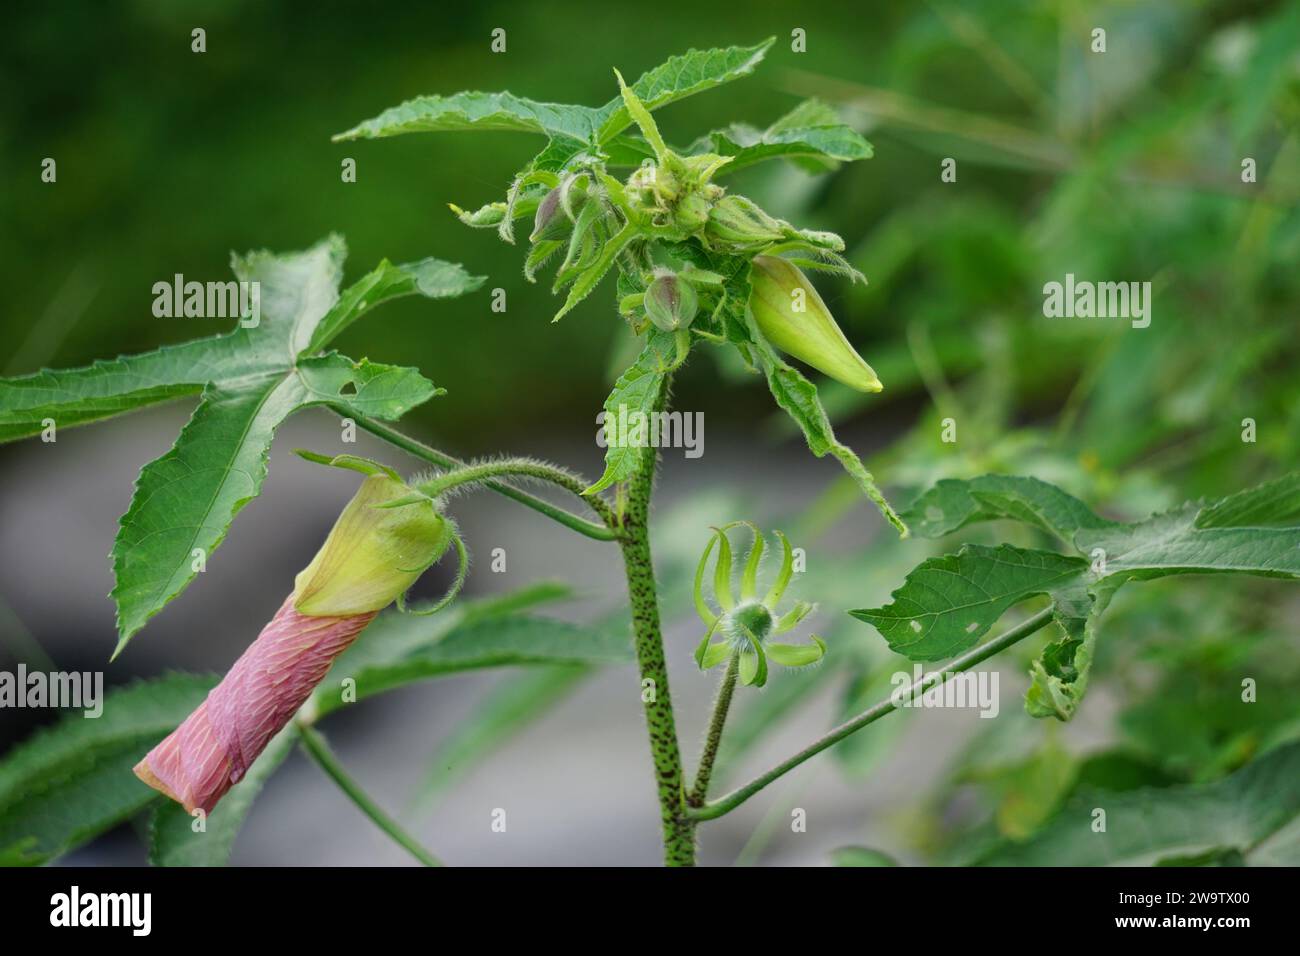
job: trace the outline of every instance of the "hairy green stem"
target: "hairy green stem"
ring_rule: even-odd
[[[440,867],[442,863],[428,851],[372,800],[369,796],[345,771],[321,734],[313,728],[300,723],[298,729],[304,750],[356,805],[376,825],[420,862],[429,867]]]
[[[684,775],[670,694],[662,636],[656,584],[649,541],[648,514],[657,461],[657,448],[647,447],[641,450],[635,473],[628,479],[620,545],[624,560],[643,703],[661,813],[665,861],[669,866],[692,866],[695,861],[694,826],[686,815]],[[666,376],[654,409],[662,410],[667,400],[669,384]]]
[[[706,799],[711,776],[736,685],[738,674],[739,652],[734,652],[730,658],[718,688],[694,783],[687,801],[690,807],[702,807]]]
[[[537,496],[500,481],[488,480],[483,482],[486,487],[534,510],[581,534],[593,539],[607,541],[618,540],[617,519],[607,502],[597,496],[583,496],[582,492],[587,485],[580,479],[559,468],[544,478],[581,498],[602,520],[602,525],[586,520]],[[362,428],[413,456],[445,469],[467,467],[465,463],[380,422],[363,416],[357,416],[343,408],[330,406],[336,413],[352,419]]]
[[[941,685],[954,675],[969,669],[1036,632],[1052,620],[1052,608],[1047,608],[996,638],[951,661],[940,670],[932,672],[835,728],[796,754],[718,800],[688,810],[688,815],[695,821],[715,819],[731,811],[770,784],[814,756],[864,727],[897,709],[896,699],[908,698],[917,689]]]
[[[532,459],[520,458],[507,458],[454,467],[436,475],[418,486],[419,490],[432,497],[467,484],[485,483],[495,478],[522,477],[549,482],[577,494],[585,487],[581,479],[564,469]]]

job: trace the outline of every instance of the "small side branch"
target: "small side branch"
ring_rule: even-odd
[[[798,753],[723,797],[702,806],[688,808],[687,817],[697,821],[715,819],[735,809],[764,788],[819,753],[873,722],[897,709],[896,699],[908,698],[915,691],[941,685],[954,675],[969,669],[1036,632],[1052,620],[1052,608],[1047,608],[1000,636],[951,661],[940,671],[932,672],[835,728]]]
[[[733,652],[719,685],[694,784],[686,801],[690,807],[702,807],[706,800],[710,781],[736,685],[738,674],[739,652]]]

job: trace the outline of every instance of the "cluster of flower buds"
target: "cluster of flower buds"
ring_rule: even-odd
[[[732,161],[733,157],[709,153],[681,156],[666,145],[651,114],[618,75],[624,105],[656,155],[634,171],[625,184],[624,194],[633,212],[657,238],[679,241],[695,236],[710,250],[733,254],[757,254],[778,245],[834,255],[843,250],[843,241],[833,234],[799,229],[769,214],[747,197],[729,194],[711,181],[717,172]]]
[[[683,157],[667,150],[658,162],[648,160],[628,178],[625,192],[629,205],[666,238],[683,238],[698,233],[707,223],[716,202],[724,196],[725,190],[709,181],[716,170],[730,159],[711,154]]]
[[[693,325],[702,310],[712,310],[721,301],[723,277],[691,266],[666,268],[655,260],[654,247],[691,240],[710,253],[746,258],[752,263],[749,306],[758,329],[771,345],[856,390],[873,393],[883,387],[872,369],[853,348],[799,264],[857,279],[862,276],[841,256],[843,241],[833,233],[799,229],[775,217],[744,195],[731,194],[711,180],[733,157],[710,153],[682,156],[668,147],[649,111],[616,70],[624,107],[654,154],[620,184],[589,158],[563,174],[532,169],[517,180],[506,203],[472,214],[457,212],[469,225],[496,225],[508,231],[516,202],[536,203],[530,250],[523,269],[528,280],[555,255],[563,256],[555,275],[554,290],[571,287],[558,319],[587,295],[617,260],[641,289],[621,299],[620,308],[639,334],[649,325],[676,336],[679,357],[689,351]]]

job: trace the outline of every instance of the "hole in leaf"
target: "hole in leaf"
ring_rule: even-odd
[[[347,381],[339,390],[339,394],[344,396],[357,395],[357,387],[354,381]]]

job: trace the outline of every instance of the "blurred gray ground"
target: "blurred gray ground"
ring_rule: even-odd
[[[105,669],[107,684],[173,669],[224,672],[269,619],[354,487],[348,474],[304,463],[290,453],[294,447],[372,454],[409,471],[417,464],[365,437],[345,450],[331,416],[309,412],[287,423],[276,438],[265,492],[242,512],[204,574],[137,637],[115,665],[106,662],[115,641],[107,555],[139,465],[166,451],[188,410],[173,406],[91,428],[64,431],[53,445],[29,442],[5,449],[0,481],[0,597],[62,669]],[[635,671],[626,666],[601,673],[480,765],[429,811],[412,812],[413,795],[440,740],[504,672],[470,674],[414,685],[332,716],[321,725],[351,773],[438,855],[453,865],[653,864],[659,860],[658,818]],[[976,711],[929,710],[890,718],[910,721],[902,741],[868,781],[847,781],[828,756],[820,756],[732,814],[703,828],[701,863],[731,864],[766,817],[771,834],[756,859],[763,864],[824,864],[835,847],[858,843],[907,854],[897,831],[901,816],[933,783],[979,722]],[[510,590],[541,578],[564,578],[586,597],[550,612],[578,619],[623,600],[621,565],[612,546],[583,539],[498,496],[485,492],[456,499],[452,509],[479,561],[470,577],[471,596]],[[241,865],[407,865],[413,861],[375,829],[301,754],[295,754],[272,779],[251,813],[232,860]],[[790,443],[779,450],[732,443],[706,430],[705,455],[692,461],[668,449],[655,507],[661,516],[697,489],[725,487],[761,502],[759,515],[797,509],[836,476],[836,468]],[[684,608],[666,610],[676,625],[666,636],[672,692],[688,767],[695,759],[718,674],[699,674],[690,655],[699,635]],[[716,794],[793,752],[832,724],[837,693],[831,687],[777,729],[714,789]],[[528,435],[510,451],[545,455],[591,475],[599,472],[600,450],[576,433]],[[76,864],[139,864],[145,860],[140,842],[120,831],[66,859]],[[851,540],[877,533],[883,524],[865,503],[835,531]],[[1018,710],[1025,679],[1018,666],[1002,664],[1002,712]],[[27,713],[0,710],[0,747],[30,732]],[[1110,715],[1093,705],[1067,731],[1094,738]],[[490,573],[487,557],[495,546],[507,549],[507,573]],[[791,808],[806,810],[807,832],[791,833]],[[506,810],[507,832],[491,832],[492,811]],[[439,577],[421,582],[422,593],[437,593],[447,582]],[[707,537],[701,526],[685,549],[694,554]]]

